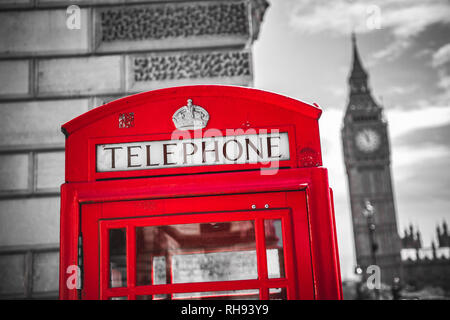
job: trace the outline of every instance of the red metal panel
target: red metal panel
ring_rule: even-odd
[[[108,262],[109,260],[109,246],[108,229],[99,227],[100,237],[100,244],[99,248],[100,252],[99,270],[95,270],[96,265],[98,269],[98,264],[93,264],[93,269],[95,273],[99,273],[100,299],[106,299],[109,297],[104,294],[108,289],[110,274],[110,270]],[[91,285],[95,285],[99,282],[95,282]]]
[[[292,224],[293,219],[292,216],[292,209],[289,216],[288,214],[282,218],[282,223],[283,227],[282,230],[283,234],[284,252],[285,257],[289,256],[291,251],[292,258],[292,262],[285,264],[287,278],[295,280],[291,285],[287,287],[287,298],[292,300],[301,298],[303,288],[300,288],[299,283],[301,280],[303,274],[310,274],[310,270],[304,267],[303,272],[296,272],[299,268],[303,268],[302,266],[294,267],[297,265],[294,260],[298,254],[295,250],[294,241],[293,243]],[[301,214],[300,212],[295,214]],[[305,286],[309,286],[306,283]]]
[[[252,280],[230,281],[199,283],[181,283],[166,285],[139,286],[135,288],[134,293],[136,295],[168,294],[175,293],[186,293],[208,291],[218,291],[239,290],[258,289],[260,286],[273,288],[285,287],[289,285],[287,279],[270,279],[268,280]],[[128,288],[122,287],[124,288],[108,288],[104,294],[105,299],[112,297],[128,296],[129,292]]]
[[[295,254],[296,260],[296,266],[303,271],[299,272],[298,268],[295,272],[298,278],[298,283],[299,299],[314,299],[315,295],[314,296],[315,283],[313,283],[313,276],[314,272],[312,268],[311,259],[311,247],[314,241],[310,238],[309,231],[309,223],[310,215],[307,209],[307,204],[306,193],[309,189],[305,189],[306,192],[286,192],[287,204],[295,212],[292,216],[292,227]],[[290,230],[287,227],[286,230]]]
[[[310,223],[312,259],[314,272],[314,278],[316,285],[316,299],[342,299],[342,294],[341,281],[339,267],[338,250],[335,231],[334,213],[332,209],[330,194],[328,184],[327,170],[322,168],[312,171],[312,182],[309,191],[309,197],[308,202],[310,213]],[[323,264],[324,258],[330,263],[329,267]]]
[[[258,265],[258,280],[264,280],[268,279],[267,262],[266,252],[264,228],[263,219],[257,218],[255,222],[256,242],[257,257]],[[270,290],[266,287],[260,287],[260,300],[268,300],[269,291]]]
[[[78,241],[80,226],[78,213],[80,212],[76,191],[68,185],[62,185],[61,190],[61,205],[60,228],[60,272],[59,291],[60,299],[78,299],[77,292],[76,290],[69,290],[67,284],[68,276],[67,272],[70,266],[79,266],[78,255]]]
[[[135,228],[127,225],[126,231],[127,241],[126,239],[127,247],[127,281],[128,281],[127,285],[131,292],[128,296],[128,300],[135,300],[136,298],[134,291],[134,289],[136,286],[136,272],[132,272],[136,270],[136,241]]]
[[[124,109],[124,105],[132,106],[141,104],[144,102],[154,101],[160,103],[167,100],[175,100],[179,98],[191,97],[192,98],[204,97],[225,98],[230,100],[235,99],[242,99],[242,102],[256,101],[260,103],[277,105],[281,108],[294,112],[299,113],[306,117],[317,119],[320,117],[322,110],[316,105],[312,105],[284,96],[270,92],[250,88],[230,86],[201,85],[195,86],[186,86],[182,87],[161,89],[137,94],[116,100],[92,110],[74,119],[63,125],[65,132],[69,135],[77,131]],[[217,117],[217,122],[229,120],[230,103],[225,103],[222,117]],[[242,104],[238,105],[242,110]],[[155,125],[162,125],[156,122]],[[182,103],[186,103],[185,99]]]
[[[97,224],[98,219],[101,217],[102,205],[98,203],[97,204],[81,205],[81,227],[83,242],[83,275],[83,282],[82,299],[91,300],[99,298],[99,284],[98,261],[100,261],[100,255],[98,245],[92,245],[100,242]]]

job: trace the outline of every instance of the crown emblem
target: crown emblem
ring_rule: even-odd
[[[187,105],[180,108],[174,113],[172,119],[177,129],[184,130],[191,130],[200,129],[206,127],[209,119],[209,115],[207,111],[203,108],[199,106],[192,104],[192,99],[187,99]]]

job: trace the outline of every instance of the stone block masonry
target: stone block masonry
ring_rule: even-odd
[[[64,180],[64,136],[60,131],[60,125],[97,106],[130,94],[171,86],[199,84],[223,84],[247,86],[252,85],[253,75],[251,46],[257,35],[267,4],[266,0],[77,0],[1,0],[0,5],[0,264],[0,298],[58,298],[59,203],[59,189]],[[71,29],[67,27],[68,18],[76,18],[80,28]],[[68,7],[74,5],[77,10],[67,11]]]

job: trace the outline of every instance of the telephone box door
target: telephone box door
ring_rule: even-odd
[[[307,209],[305,191],[292,191],[219,195],[95,203],[82,205],[82,222],[84,274],[83,299],[304,299],[313,299],[313,291]]]

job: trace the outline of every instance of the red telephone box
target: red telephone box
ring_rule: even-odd
[[[322,165],[318,123],[321,111],[318,107],[276,94],[248,88],[224,86],[188,86],[151,91],[117,100],[92,110],[63,125],[62,129],[66,136],[66,183],[62,185],[61,208],[60,299],[272,299],[342,299],[342,294],[332,195],[328,184],[327,171]]]

